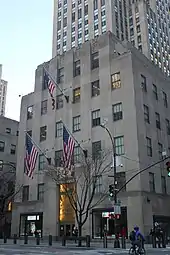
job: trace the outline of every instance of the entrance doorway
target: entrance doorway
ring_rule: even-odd
[[[59,230],[60,236],[66,235],[64,236],[72,236],[73,234],[73,230],[75,226],[75,224],[69,223],[60,223],[60,232]]]

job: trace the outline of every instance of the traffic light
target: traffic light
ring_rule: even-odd
[[[114,196],[114,186],[113,185],[109,185],[109,196],[112,197]]]
[[[166,168],[168,173],[169,178],[170,176],[170,163],[169,160],[166,164]]]

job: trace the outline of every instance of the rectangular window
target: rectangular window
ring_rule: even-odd
[[[98,159],[101,157],[101,141],[96,141],[98,142],[93,142],[92,145],[92,156],[93,160]]]
[[[116,173],[117,182],[116,189],[118,189],[119,190],[122,186],[123,188],[123,184],[124,186],[126,182],[126,176],[125,172],[118,172],[120,173]],[[126,191],[126,187],[125,185],[124,188],[120,191]]]
[[[163,99],[164,105],[167,109],[168,105],[168,100],[167,95],[164,91],[163,93]]]
[[[78,116],[73,117],[73,132],[76,132],[81,130],[80,125],[80,115]]]
[[[63,67],[59,69],[58,70],[58,83],[63,83],[64,81],[64,67]]]
[[[80,60],[76,61],[75,60],[73,67],[73,76],[75,77],[80,75],[81,71],[80,64]]]
[[[27,185],[28,186],[23,186],[22,195],[22,201],[24,202],[29,200],[29,186]]]
[[[42,183],[43,184],[38,184],[37,196],[37,200],[42,201],[44,201],[44,184]]]
[[[154,84],[152,85],[153,89],[153,96],[155,100],[158,100],[158,95],[157,86]]]
[[[114,141],[116,153],[118,155],[123,155],[125,153],[124,146],[124,136],[117,136],[119,137],[114,137]]]
[[[63,124],[60,120],[59,122],[56,122],[56,137],[62,137],[63,133]]]
[[[162,159],[163,145],[160,143],[158,143],[158,149],[159,159],[161,160]]]
[[[6,132],[7,134],[11,134],[11,128],[6,128]]]
[[[145,76],[141,74],[141,86],[144,92],[147,92],[147,88],[146,77]]]
[[[41,102],[41,115],[47,114],[47,102],[49,101],[45,100]]]
[[[29,106],[27,109],[27,119],[32,119],[33,115],[33,106]]]
[[[0,152],[4,152],[5,146],[5,142],[1,141],[0,142]]]
[[[47,126],[42,126],[44,127],[40,127],[40,142],[45,141],[46,140],[47,132]]]
[[[156,127],[159,129],[161,129],[160,115],[159,113],[155,112],[156,123]]]
[[[95,127],[100,125],[100,110],[94,110],[96,111],[92,111],[92,127]]]
[[[82,9],[78,9],[78,18],[79,20],[82,16]]]
[[[93,177],[95,188],[95,194],[101,194],[103,191],[102,186],[103,188],[103,179],[101,175],[97,175],[99,176],[95,176]]]
[[[104,6],[105,4],[105,0],[101,0],[101,6]]]
[[[99,52],[94,52],[96,53],[91,54],[91,69],[94,69],[99,67]]]
[[[91,93],[92,97],[100,95],[100,89],[99,80],[92,82],[91,85]]]
[[[73,12],[72,15],[72,22],[75,22],[75,12]]]
[[[152,157],[152,142],[150,138],[148,137],[146,137],[146,141],[147,151],[147,155],[151,157]]]
[[[81,161],[81,150],[80,146],[76,146],[75,148],[74,146],[74,151],[73,158],[74,164],[82,162]]]
[[[16,145],[11,144],[11,148],[10,153],[14,155],[16,152]]]
[[[154,173],[151,173],[150,171],[149,176],[149,184],[150,192],[155,192],[155,186]]]
[[[149,111],[149,107],[145,105],[143,105],[144,109],[144,120],[146,123],[150,123],[150,118]]]
[[[88,15],[88,5],[85,5],[84,8],[84,15]]]
[[[27,131],[27,133],[31,138],[32,136],[32,130],[28,130],[30,131]]]
[[[98,9],[98,0],[93,0],[94,10]]]
[[[42,155],[39,155],[39,165],[38,169],[41,171],[42,170],[44,170],[46,162],[46,157],[45,159],[44,155],[40,154]]]
[[[120,72],[116,73],[111,75],[111,86],[112,90],[115,89],[120,88],[121,87],[121,83]]]
[[[167,192],[166,184],[166,180],[165,176],[162,176],[161,178],[162,192],[164,194],[168,193]]]
[[[167,119],[165,119],[166,125],[167,135],[170,135],[170,121]]]
[[[73,103],[79,103],[80,101],[80,87],[73,90]]]
[[[3,160],[0,160],[0,171],[4,170],[3,169]]]
[[[63,22],[63,27],[66,27],[67,25],[67,17],[64,17]]]
[[[62,164],[63,160],[63,150],[57,150],[59,151],[55,151],[55,165],[56,167],[60,167],[64,164]]]
[[[118,103],[112,106],[113,117],[113,121],[114,121],[122,120],[123,119],[122,104],[123,103]]]
[[[63,95],[57,95],[56,100],[56,109],[60,109],[63,108]]]

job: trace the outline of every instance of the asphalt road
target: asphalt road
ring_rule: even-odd
[[[124,250],[98,249],[92,250],[80,249],[72,248],[74,249],[63,248],[43,247],[38,247],[14,246],[7,246],[1,245],[0,248],[0,255],[23,255],[21,254],[28,255],[79,255],[83,254],[86,255],[116,255],[114,254],[122,255],[126,255],[128,254],[128,250]],[[169,248],[165,249],[148,249],[147,251],[147,255],[170,255],[170,248],[168,249]]]

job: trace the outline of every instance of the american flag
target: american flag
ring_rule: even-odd
[[[30,136],[26,133],[25,150],[26,148],[25,162],[26,176],[27,174],[29,178],[33,178],[33,174],[35,167],[38,155],[38,151],[34,144],[33,143]]]
[[[52,100],[52,106],[53,108],[52,107],[53,111],[55,108],[55,104],[54,93],[56,86],[56,85],[52,80],[47,72],[44,70],[44,88],[48,88],[48,90]]]
[[[69,133],[64,125],[63,126],[63,157],[64,167],[67,167],[65,168],[70,169],[71,167],[71,163],[74,150],[75,142],[71,135]]]

